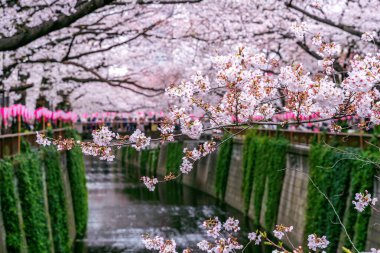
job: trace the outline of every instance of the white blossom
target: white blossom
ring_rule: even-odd
[[[308,236],[308,246],[311,250],[315,251],[318,249],[325,249],[329,245],[329,241],[326,238],[326,236],[322,236],[321,238],[318,237],[314,234],[312,234]]]
[[[142,177],[141,178],[141,179],[145,185],[149,190],[149,191],[153,191],[155,190],[155,186],[158,182],[158,179],[156,178],[151,178],[144,176]]]
[[[51,141],[47,138],[42,135],[38,132],[36,132],[36,143],[39,143],[37,144],[45,146],[49,146],[51,145]]]
[[[248,234],[248,238],[249,240],[254,242],[255,245],[259,245],[261,241],[261,235],[257,233],[253,232],[252,232]]]

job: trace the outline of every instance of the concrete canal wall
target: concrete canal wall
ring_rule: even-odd
[[[83,236],[87,222],[87,194],[84,163],[81,151],[76,148],[72,150],[60,153],[52,147],[36,150],[28,150],[10,158],[0,161],[0,253],[14,253],[21,252],[30,253],[71,252],[71,248],[76,237]]]
[[[286,154],[286,169],[283,178],[282,187],[279,200],[276,204],[278,208],[276,219],[276,224],[293,225],[295,230],[289,235],[294,244],[301,245],[305,243],[305,239],[307,235],[305,231],[306,223],[308,196],[310,162],[309,155],[310,150],[309,146],[301,145],[290,145]],[[224,201],[231,206],[243,212],[245,211],[244,198],[242,191],[244,178],[243,159],[244,139],[234,139],[232,152]],[[197,162],[194,169],[189,175],[185,175],[182,179],[182,183],[216,197],[215,189],[216,171],[218,155],[215,151],[214,153]],[[365,250],[368,251],[372,248],[380,248],[380,212],[371,211],[365,243]],[[167,169],[168,145],[163,145],[160,149],[157,174],[162,175],[167,174]],[[259,223],[265,228],[265,219],[268,191],[268,186],[269,178],[264,185],[261,212]],[[254,186],[253,188],[249,206],[246,212],[250,218],[255,219],[255,215]],[[380,182],[374,179],[374,194],[379,197],[380,195]],[[185,141],[183,147],[193,148],[200,142],[194,141]],[[338,249],[340,252],[345,237],[342,231],[340,235],[341,238]],[[333,221],[325,220],[327,226],[331,226],[335,229],[340,224],[332,224]],[[353,209],[351,202],[352,199],[348,198],[347,203],[347,209]],[[318,208],[328,211],[331,207],[327,205]],[[342,220],[346,219],[347,214],[345,214]],[[273,228],[266,228],[268,230],[273,230]]]

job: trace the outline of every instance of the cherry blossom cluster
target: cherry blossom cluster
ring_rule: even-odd
[[[182,163],[180,167],[180,171],[185,174],[188,174],[193,169],[193,165],[195,161],[199,160],[201,158],[206,156],[211,153],[215,151],[216,147],[216,142],[212,141],[208,141],[202,144],[201,144],[197,147],[192,150],[188,150],[188,148],[184,148],[183,152],[185,155],[182,160]]]
[[[136,150],[139,151],[142,149],[144,149],[150,145],[151,138],[150,137],[146,137],[144,133],[143,133],[138,129],[129,137],[129,141]]]
[[[279,239],[281,240],[285,234],[286,233],[292,232],[293,228],[293,226],[290,226],[288,227],[281,224],[282,225],[276,225],[276,227],[274,231],[273,232],[274,236]]]
[[[170,120],[173,122],[177,122],[178,120],[181,126],[181,131],[183,134],[188,136],[193,139],[199,139],[203,131],[203,126],[200,120],[198,119],[194,119],[185,113],[185,108],[181,107],[181,108],[174,108],[170,114]],[[161,134],[165,134],[165,132],[160,131],[163,133]],[[167,127],[163,129],[168,129],[168,127]]]
[[[159,252],[160,253],[177,253],[176,248],[176,242],[173,240],[166,240],[166,241],[161,237],[157,236],[153,238],[151,238],[148,236],[143,236],[143,243],[145,247],[149,250],[158,250]]]
[[[378,200],[376,197],[371,198],[373,197],[372,196],[366,189],[364,193],[356,193],[355,196],[355,200],[351,202],[353,203],[355,207],[354,208],[359,212],[363,212],[367,206],[375,206],[375,205]]]
[[[248,234],[248,239],[256,245],[259,245],[261,241],[262,235],[256,231],[257,232],[252,232]]]
[[[308,28],[307,23],[303,22],[301,23],[293,23],[290,27],[290,29],[295,35],[298,39],[303,39],[305,34],[309,29]]]
[[[317,249],[324,249],[328,247],[329,243],[329,242],[326,238],[326,236],[318,237],[314,234],[312,234],[308,236],[308,245],[309,249],[314,250],[312,251],[317,251]]]
[[[166,118],[161,124],[158,128],[161,134],[161,143],[167,142],[171,142],[175,140],[173,134],[175,128],[173,122]]]
[[[41,134],[38,132],[36,132],[36,143],[43,146],[49,146],[51,145],[51,141],[42,134]]]
[[[98,130],[93,130],[92,134],[93,140],[94,143],[99,146],[109,146],[111,142],[116,136],[116,134],[109,130],[109,128],[105,126],[103,126]]]
[[[243,252],[247,248],[249,244],[259,245],[263,240],[267,246],[268,245],[274,247],[274,253],[285,252],[291,252],[284,248],[284,244],[280,241],[276,242],[272,241],[268,236],[266,232],[262,232],[258,230],[254,232],[248,233],[248,239],[249,241],[245,246],[239,242],[236,232],[240,231],[239,222],[237,219],[230,217],[223,223],[216,217],[207,219],[203,222],[201,227],[206,231],[207,236],[212,238],[212,241],[207,240],[203,240],[197,243],[197,247],[202,251],[210,253],[224,253]],[[148,235],[144,235],[142,240],[145,247],[149,250],[157,250],[161,253],[165,252],[168,253],[176,253],[176,243],[173,239],[167,240],[159,236],[152,237]],[[308,248],[313,251],[322,250],[328,247],[329,242],[325,236],[319,237],[314,234],[308,235]],[[292,225],[288,227],[281,225],[276,225],[276,230],[273,231],[275,237],[281,240],[285,233],[291,232],[293,229]],[[293,252],[297,253],[304,252],[301,245],[297,248],[293,248]],[[181,252],[184,253],[192,252],[192,248],[187,248]],[[372,253],[378,253],[374,248]],[[294,247],[290,240],[289,241],[292,247]]]
[[[370,117],[373,123],[378,124],[380,106],[376,102],[379,98],[379,92],[373,88],[380,78],[380,55],[367,55],[363,57],[357,56],[351,62],[351,70],[347,73],[347,77],[341,84],[337,83],[331,75],[333,72],[334,58],[340,51],[339,45],[332,42],[325,42],[320,35],[315,35],[312,40],[317,52],[324,59],[320,62],[328,75],[322,76],[312,76],[301,63],[280,67],[278,77],[269,74],[268,70],[275,71],[278,65],[273,59],[267,59],[263,53],[256,53],[244,47],[239,47],[236,54],[216,57],[213,62],[217,67],[217,77],[215,81],[216,85],[225,89],[225,93],[217,104],[212,104],[204,98],[204,90],[200,90],[193,82],[183,82],[177,86],[172,86],[167,89],[167,94],[171,97],[177,97],[191,104],[191,107],[173,108],[171,112],[171,120],[180,122],[182,133],[194,138],[199,138],[202,131],[201,122],[188,116],[193,112],[193,107],[204,112],[213,128],[221,125],[250,123],[256,120],[263,121],[272,121],[277,113],[288,111],[297,115],[297,119],[317,114],[319,117],[328,119],[345,115],[357,115],[361,117]],[[285,103],[280,107],[279,102],[282,93]],[[200,78],[198,73],[197,77],[203,84],[207,78]]]
[[[204,221],[202,226],[206,231],[208,236],[213,238],[215,240],[214,243],[208,242],[206,239],[197,244],[198,248],[203,251],[210,252],[232,252],[243,249],[243,245],[239,243],[237,238],[232,234],[239,231],[240,229],[239,225],[239,221],[231,217],[228,218],[223,224],[219,221],[218,217],[214,217]]]
[[[146,176],[142,176],[144,177],[141,177],[141,179],[145,185],[149,190],[149,191],[153,191],[155,190],[155,186],[158,182],[158,179],[156,178],[151,178]]]

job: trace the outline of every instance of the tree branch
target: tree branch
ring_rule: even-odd
[[[116,0],[91,0],[80,5],[76,7],[76,12],[70,15],[62,15],[58,16],[56,20],[47,21],[41,24],[34,27],[26,28],[21,31],[10,37],[0,38],[0,51],[15,50],[32,42],[50,33],[61,29],[69,26],[81,18],[101,8],[114,2]],[[166,1],[160,1],[159,4],[170,4],[191,3],[195,3],[203,1],[201,0],[171,0]],[[155,1],[147,1],[139,0],[136,4],[151,4]],[[125,2],[120,4],[125,5]]]
[[[9,92],[14,92],[23,91],[28,89],[34,86],[33,84],[27,84],[25,85],[13,87],[12,86],[9,90]],[[0,89],[0,94],[4,93],[5,91],[4,89]]]
[[[340,23],[336,23],[331,20],[326,18],[322,18],[318,16],[308,12],[301,8],[292,4],[291,0],[290,2],[285,3],[286,6],[301,13],[310,18],[317,21],[328,25],[337,28],[355,36],[360,37],[361,37],[364,32],[356,29],[351,26]],[[380,47],[380,41],[374,39],[374,43],[379,47]]]

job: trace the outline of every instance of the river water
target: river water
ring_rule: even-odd
[[[139,181],[138,170],[126,171],[119,164],[87,159],[86,164],[86,172],[89,202],[89,217],[86,237],[82,240],[77,240],[74,246],[74,253],[95,253],[150,252],[145,250],[141,240],[142,234],[158,235],[176,240],[178,252],[187,247],[193,248],[195,252],[199,252],[195,244],[203,239],[209,239],[200,227],[203,221],[211,217],[217,216],[224,221],[227,217],[232,216],[240,220],[242,229],[240,234],[242,239],[246,238],[248,232],[256,230],[256,227],[236,210],[219,204],[215,198],[180,184],[171,182],[159,185],[155,192],[149,192]],[[262,252],[259,246],[252,246],[245,252]]]

